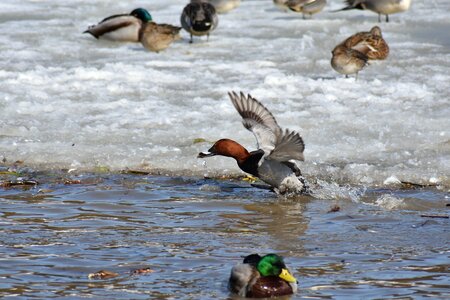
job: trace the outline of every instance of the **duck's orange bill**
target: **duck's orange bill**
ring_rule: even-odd
[[[290,272],[286,269],[282,269],[282,271],[279,276],[282,279],[288,282],[296,282],[296,280],[294,276],[290,274]]]

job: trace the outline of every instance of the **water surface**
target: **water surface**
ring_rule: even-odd
[[[449,297],[449,219],[421,217],[424,215],[448,215],[449,194],[436,189],[396,190],[369,190],[356,187],[340,187],[331,184],[321,188],[322,195],[328,199],[305,196],[288,199],[278,197],[270,191],[255,188],[240,180],[207,179],[190,177],[113,174],[45,175],[35,175],[41,184],[30,187],[1,188],[0,193],[0,258],[2,267],[0,271],[0,296],[9,297],[48,299],[52,298],[141,299],[230,299],[226,284],[231,267],[247,254],[276,252],[282,254],[299,281],[299,292],[290,299],[360,299],[364,298],[445,299]],[[120,273],[119,277],[101,280],[88,279],[88,274],[104,269]],[[129,271],[149,266],[155,273],[131,276]],[[80,184],[63,184],[68,180],[80,180]],[[340,211],[329,212],[336,205]]]

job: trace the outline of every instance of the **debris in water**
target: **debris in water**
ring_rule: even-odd
[[[193,140],[193,144],[208,142],[206,139],[202,138],[196,138]]]
[[[64,182],[64,184],[68,185],[77,184],[81,184],[81,180],[75,180],[69,179],[65,179]]]
[[[35,186],[39,184],[36,180],[25,180],[21,178],[17,178],[16,180],[10,180],[2,182],[0,182],[0,186],[7,188],[9,187],[20,186]]]
[[[121,171],[121,173],[127,174],[140,175],[148,175],[151,173],[147,171],[135,170],[126,169],[126,170]]]
[[[135,275],[140,275],[152,273],[155,271],[153,270],[148,267],[146,268],[137,269],[130,271],[130,274]]]
[[[88,276],[89,279],[107,279],[114,278],[118,276],[119,276],[119,274],[111,271],[104,270],[100,270],[100,271],[94,273],[90,273]]]
[[[328,212],[329,213],[338,212],[340,211],[340,207],[337,205],[333,205]]]
[[[448,215],[436,215],[438,214],[434,215],[422,214],[421,217],[428,218],[448,218],[446,219],[450,218]]]

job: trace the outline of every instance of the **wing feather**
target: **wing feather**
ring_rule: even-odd
[[[250,95],[245,95],[244,93],[228,92],[229,96],[234,106],[243,119],[243,123],[244,127],[253,133],[257,141],[258,148],[264,150],[268,159],[284,162],[294,159],[304,161],[303,151],[305,146],[302,138],[299,133],[288,129],[282,130],[272,113],[261,103]]]
[[[284,132],[281,131],[276,135],[275,148],[272,150],[267,158],[279,161],[288,161],[292,159],[304,161],[304,157],[303,153],[305,146],[302,138],[298,132],[292,131],[286,128]]]
[[[281,129],[272,113],[262,104],[256,99],[249,95],[246,96],[244,93],[237,94],[236,92],[228,92],[229,96],[234,106],[243,119],[243,123],[244,127],[253,133],[257,141],[257,147],[262,149],[268,153],[275,147],[276,132],[280,131]]]

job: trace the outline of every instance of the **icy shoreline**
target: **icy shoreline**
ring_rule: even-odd
[[[0,159],[6,158],[8,164],[19,159],[36,170],[59,169],[95,170],[99,166],[115,171],[145,167],[151,170],[167,170],[172,175],[187,171],[200,177],[205,171],[203,161],[196,158],[197,153],[206,149],[217,139],[226,137],[235,139],[252,151],[255,145],[253,136],[241,126],[240,119],[225,94],[231,90],[248,92],[266,105],[275,115],[281,126],[299,130],[306,143],[305,162],[300,164],[303,174],[335,182],[369,186],[380,185],[392,175],[401,180],[425,184],[436,180],[445,186],[450,186],[450,92],[447,84],[450,80],[450,22],[447,15],[450,5],[449,1],[414,1],[410,11],[392,16],[390,23],[379,23],[392,51],[387,61],[371,65],[361,72],[359,80],[345,79],[331,69],[329,60],[333,46],[355,31],[367,30],[376,24],[376,14],[363,12],[329,13],[342,4],[338,1],[332,3],[322,12],[309,21],[277,10],[270,1],[244,1],[239,8],[221,17],[218,29],[212,35],[209,43],[200,40],[189,46],[185,32],[182,40],[160,54],[147,52],[139,45],[102,42],[80,33],[88,26],[108,15],[130,10],[139,6],[148,7],[157,22],[178,24],[180,12],[186,1],[174,1],[168,6],[166,1],[118,3],[114,1],[89,2],[85,1],[25,1],[19,4],[12,0],[0,3],[0,20],[5,32],[0,42]],[[233,159],[214,158],[207,161],[208,172],[239,174]],[[198,137],[207,140],[203,143],[193,143]]]

